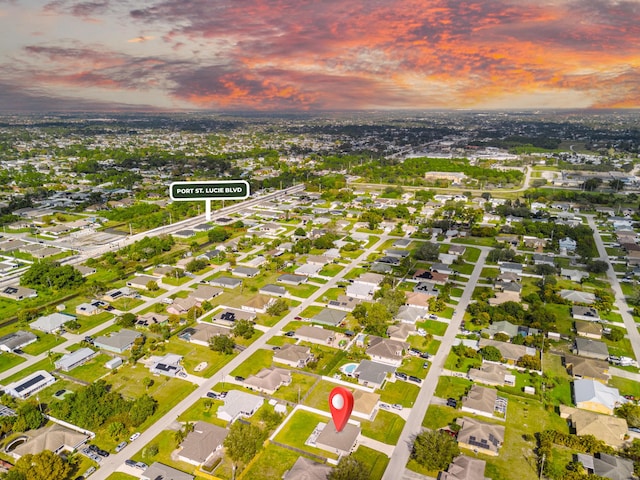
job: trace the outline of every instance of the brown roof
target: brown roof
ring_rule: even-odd
[[[202,463],[206,461],[211,454],[222,444],[228,433],[227,429],[202,421],[197,421],[194,425],[194,429],[187,436],[181,445],[182,448],[179,455],[198,463]]]
[[[593,412],[560,405],[560,417],[570,420],[578,435],[592,435],[610,445],[617,448],[624,444],[624,438],[627,433],[628,429],[627,423],[624,419],[612,416],[600,414]]]
[[[473,385],[466,397],[463,398],[463,407],[470,409],[487,413],[492,415],[494,411],[495,405],[497,398],[497,392],[496,390],[476,385]]]
[[[565,357],[565,365],[572,375],[576,377],[589,378],[601,381],[605,383],[608,381],[609,377],[608,371],[609,365],[607,361],[566,354]]]

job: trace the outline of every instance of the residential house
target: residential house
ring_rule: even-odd
[[[559,240],[559,248],[561,252],[563,251],[574,253],[577,247],[577,242],[569,237],[565,237],[565,238]]]
[[[345,295],[341,295],[335,300],[330,300],[327,304],[328,307],[331,308],[348,312],[352,312],[358,304],[359,305],[363,300]]]
[[[603,415],[590,411],[577,409],[570,406],[560,405],[560,416],[568,421],[575,434],[580,436],[587,435],[592,435],[598,439],[615,448],[619,448],[623,446],[628,432],[628,426],[626,420],[615,416]]]
[[[593,456],[586,454],[574,454],[575,461],[581,464],[588,474],[592,474],[612,480],[630,480],[635,478],[634,471],[634,465],[632,460],[627,459],[603,453],[597,453]]]
[[[213,279],[208,282],[211,286],[230,289],[234,289],[241,285],[242,281],[238,279],[230,277],[221,276]]]
[[[507,370],[504,365],[490,362],[483,362],[480,368],[471,368],[468,373],[469,379],[475,382],[496,386],[499,385],[501,386],[506,384]]]
[[[94,341],[94,346],[100,349],[120,354],[132,347],[136,339],[142,336],[142,333],[127,329],[123,329],[116,333],[113,333],[109,336],[99,336]]]
[[[446,472],[440,472],[437,480],[486,480],[484,474],[486,466],[486,462],[483,460],[463,455],[459,455],[453,459],[452,463],[448,467]]]
[[[482,348],[486,346],[492,346],[497,348],[501,353],[504,359],[512,363],[516,363],[523,355],[531,355],[529,356],[537,355],[537,352],[535,348],[503,342],[481,338],[479,341],[479,347]]]
[[[1,337],[0,340],[0,350],[9,353],[22,348],[37,341],[38,337],[34,333],[21,330],[10,333]]]
[[[605,384],[607,383],[610,377],[609,370],[609,363],[604,360],[600,360],[572,355],[564,355],[564,362],[569,374],[578,379],[586,379],[595,380]]]
[[[313,358],[310,348],[305,346],[292,344],[284,344],[280,349],[275,351],[273,355],[273,361],[277,363],[281,363],[289,366],[293,368],[304,368]]]
[[[307,276],[301,275],[287,274],[283,274],[277,278],[277,282],[295,286],[302,284],[307,282],[308,278]]]
[[[198,466],[205,464],[218,452],[222,450],[224,440],[229,432],[227,429],[202,421],[198,421],[193,424],[193,428],[180,445],[180,449],[178,453],[178,459],[185,462]]]
[[[369,336],[369,346],[366,351],[366,352],[374,361],[391,365],[398,367],[401,365],[405,353],[409,348],[409,344],[405,342],[401,342],[374,336]]]
[[[321,265],[311,264],[304,264],[299,267],[295,270],[295,274],[304,276],[308,277],[312,277],[318,274],[323,267]]]
[[[387,378],[395,373],[396,368],[393,366],[369,360],[362,360],[354,372],[354,376],[358,379],[358,383],[364,386],[377,389],[382,388]]]
[[[273,284],[267,284],[260,288],[259,293],[265,295],[269,295],[277,297],[282,297],[286,295],[288,291],[284,287]]]
[[[356,389],[352,391],[354,402],[352,415],[369,421],[373,421],[379,409],[380,394],[371,392],[361,389]]]
[[[283,480],[326,480],[329,474],[332,470],[332,467],[326,464],[316,462],[305,457],[300,456],[289,470],[282,476]]]
[[[581,270],[561,268],[560,275],[562,277],[578,283],[582,283],[582,280],[589,277],[589,273]]]
[[[347,314],[346,312],[339,310],[325,308],[309,320],[315,323],[332,326],[338,326],[342,324],[346,318]]]
[[[224,405],[220,406],[217,411],[217,418],[227,422],[233,423],[237,419],[241,417],[250,417],[264,404],[264,398],[238,390],[230,390],[224,399]]]
[[[423,318],[426,312],[421,308],[417,308],[404,305],[399,308],[397,313],[394,319],[404,323],[411,324],[415,324],[419,320]]]
[[[350,297],[362,300],[369,301],[373,299],[375,288],[371,284],[355,281],[347,286],[346,291],[346,295]]]
[[[168,353],[161,357],[151,357],[149,368],[151,373],[155,375],[163,375],[169,377],[175,377],[179,375],[184,376],[184,370],[181,364],[183,357],[176,354]]]
[[[189,297],[193,298],[198,302],[210,301],[214,298],[223,293],[224,290],[222,288],[209,285],[200,284],[193,292],[189,293]]]
[[[488,417],[492,417],[495,409],[496,402],[498,398],[496,389],[483,387],[478,385],[472,385],[471,388],[466,396],[462,398],[462,411]]]
[[[182,298],[178,297],[173,300],[173,303],[166,308],[167,313],[177,315],[182,315],[188,313],[189,310],[195,307],[201,307],[201,302],[192,297]]]
[[[158,277],[146,275],[140,275],[138,276],[134,276],[131,280],[127,280],[126,284],[128,287],[146,290],[148,289],[148,285],[151,281],[156,283],[162,279]]]
[[[575,353],[580,356],[596,359],[607,360],[609,356],[608,348],[606,343],[588,338],[576,337],[575,342]]]
[[[601,324],[596,322],[581,320],[575,320],[575,330],[578,335],[584,337],[598,340],[602,338],[603,328]]]
[[[399,323],[401,324],[393,325],[389,326],[387,330],[387,334],[391,340],[403,342],[407,340],[408,336],[416,333],[415,325],[407,323]]]
[[[46,450],[56,453],[69,452],[73,452],[79,449],[90,438],[87,432],[69,428],[56,423],[52,425],[29,431],[26,442],[19,444],[10,454],[15,458],[20,458],[26,455],[36,455]]]
[[[246,278],[252,278],[256,276],[260,273],[260,270],[256,268],[240,266],[238,266],[233,269],[231,273],[236,276]]]
[[[210,340],[214,337],[220,335],[230,335],[230,330],[229,328],[216,325],[212,325],[207,323],[200,323],[192,327],[186,329],[180,334],[180,338],[193,343],[207,347],[210,345]]]
[[[147,327],[150,325],[160,325],[166,323],[170,317],[168,315],[156,313],[151,311],[137,317],[136,326]]]
[[[333,420],[330,420],[322,430],[316,439],[315,443],[315,447],[340,455],[349,455],[355,449],[358,436],[360,435],[361,429],[352,423],[347,423],[339,433],[334,424]]]
[[[56,378],[49,373],[43,370],[39,370],[21,379],[11,383],[5,386],[4,391],[7,394],[20,399],[25,399],[55,382]]]
[[[555,260],[553,256],[545,254],[541,254],[535,253],[533,255],[533,259],[534,265],[545,265],[553,267],[555,267]]]
[[[267,312],[268,308],[275,303],[275,299],[266,295],[258,294],[253,297],[244,303],[241,308],[246,311],[263,314]]]
[[[523,267],[523,265],[521,264],[509,262],[504,262],[499,265],[500,271],[500,273],[508,273],[506,272],[514,273],[520,276],[522,275]]]
[[[429,299],[434,296],[429,294],[421,292],[411,291],[406,293],[405,305],[414,308],[418,308],[422,310],[423,314],[428,312],[429,304]]]
[[[55,368],[62,371],[67,372],[78,366],[83,365],[97,355],[97,352],[89,348],[85,347],[64,355],[54,363]]]
[[[500,448],[504,442],[505,428],[503,425],[499,425],[487,423],[468,417],[461,417],[456,419],[456,423],[461,426],[457,439],[460,447],[492,456],[497,456]]]
[[[626,399],[620,395],[617,388],[609,387],[595,380],[583,379],[573,381],[573,389],[575,404],[577,408],[591,411],[608,415],[613,415],[615,408],[627,402]]]
[[[249,376],[243,383],[243,385],[253,390],[270,395],[273,395],[282,385],[286,386],[291,384],[291,371],[283,368],[272,368],[262,368],[257,374]]]
[[[54,333],[62,328],[65,323],[76,320],[75,316],[57,312],[52,314],[40,317],[35,321],[30,324],[30,328],[33,329],[42,331],[46,333]]]
[[[102,312],[101,305],[100,301],[96,301],[89,303],[82,303],[76,306],[75,313],[79,315],[90,316],[96,315]]]
[[[571,314],[572,318],[576,320],[580,320],[592,322],[599,322],[600,318],[598,310],[593,307],[579,306],[571,306]]]
[[[596,299],[595,295],[592,293],[580,291],[564,289],[559,292],[559,296],[563,299],[569,301],[573,303],[590,304],[595,303]]]
[[[212,316],[212,321],[228,326],[234,326],[236,321],[243,320],[254,321],[257,315],[253,312],[242,310],[235,309],[231,308],[226,308],[219,311]]]
[[[298,328],[295,333],[296,337],[300,340],[321,345],[332,345],[335,338],[335,332],[330,330],[326,330],[320,327],[304,325]]]

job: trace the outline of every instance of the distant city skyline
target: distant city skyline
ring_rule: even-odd
[[[0,112],[143,110],[179,111],[200,110],[231,110],[292,111],[383,109],[500,109],[589,108],[640,108],[640,2],[636,0],[436,0],[432,1],[356,0],[254,0],[232,1],[196,0],[54,0],[48,3],[34,0],[0,0],[0,27],[4,33],[0,48]]]

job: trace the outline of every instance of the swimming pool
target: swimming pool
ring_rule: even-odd
[[[340,369],[342,372],[348,375],[352,375],[353,373],[357,368],[359,364],[355,363],[350,363],[343,365]]]

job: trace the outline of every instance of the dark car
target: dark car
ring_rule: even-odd
[[[415,376],[409,376],[408,379],[409,381],[417,383],[421,383],[422,381],[421,379]]]
[[[107,457],[110,455],[109,452],[106,451],[101,449],[99,449],[95,452],[102,457],[106,458]]]
[[[208,392],[207,391],[206,396],[213,399],[217,399],[219,395],[214,392]]]
[[[245,380],[245,378],[241,376],[236,376],[234,377],[236,381],[240,382],[244,382]]]
[[[128,460],[125,460],[125,465],[132,467],[136,467],[136,462],[130,459],[126,459]]]
[[[284,335],[288,337],[293,337],[295,335],[295,331],[287,331]]]
[[[447,401],[447,406],[455,408],[457,407],[457,400],[453,398],[448,398]]]
[[[399,372],[395,372],[395,377],[403,380],[407,380],[407,375],[403,373]]]

